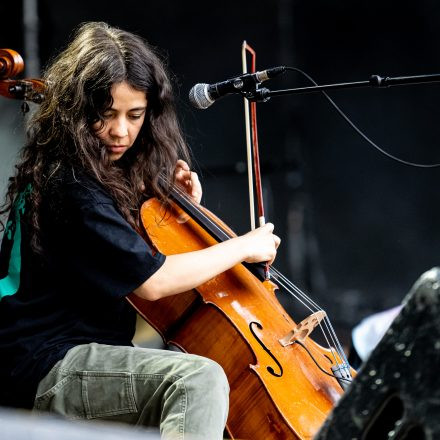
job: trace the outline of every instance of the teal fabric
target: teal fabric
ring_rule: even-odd
[[[0,279],[0,300],[6,296],[14,295],[18,291],[20,283],[21,259],[21,217],[25,211],[26,198],[31,191],[31,187],[30,185],[19,195],[14,203],[12,219],[8,221],[5,231],[4,239],[13,240],[13,244],[9,260],[8,273],[4,278]]]

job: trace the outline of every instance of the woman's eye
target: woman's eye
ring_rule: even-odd
[[[112,114],[111,112],[104,112],[102,115],[103,118],[106,119],[107,119],[111,118]]]
[[[142,116],[142,114],[131,114],[129,117],[134,120],[140,119]]]

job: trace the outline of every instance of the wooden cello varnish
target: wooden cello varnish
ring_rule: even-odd
[[[283,348],[279,341],[295,327],[295,323],[287,314],[274,295],[275,286],[267,282],[262,282],[240,263],[194,290],[153,302],[143,300],[132,294],[128,299],[142,316],[156,329],[166,342],[175,345],[186,352],[200,355],[213,359],[221,365],[227,374],[231,389],[230,398],[230,409],[227,426],[231,438],[260,440],[281,439],[312,439],[343,391],[335,379],[322,373],[302,347],[295,344]],[[174,204],[165,214],[161,204],[155,199],[151,199],[142,206],[141,214],[144,227],[153,246],[166,255],[198,250],[217,243],[195,220]],[[322,366],[329,371],[332,365],[330,353],[307,337],[305,344]],[[265,345],[279,365],[263,347],[261,343]],[[268,371],[268,367],[273,369],[273,375]]]

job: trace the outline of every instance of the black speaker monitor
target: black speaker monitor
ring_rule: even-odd
[[[421,276],[403,302],[403,308],[371,355],[361,368],[356,378],[331,413],[316,436],[314,440],[431,440],[440,439],[440,268],[433,268]]]

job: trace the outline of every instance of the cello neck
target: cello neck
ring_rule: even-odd
[[[217,221],[213,221],[209,216],[210,212],[206,208],[194,204],[191,199],[182,192],[175,188],[171,191],[171,197],[179,207],[185,211],[189,215],[206,231],[218,242],[223,242],[235,236],[234,232],[226,229],[226,225],[223,225]],[[266,280],[265,269],[265,263],[249,263],[243,262],[242,264],[258,278],[262,281]]]

